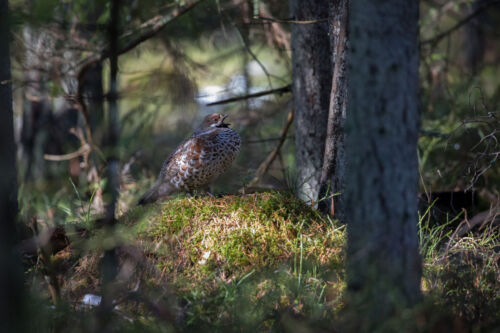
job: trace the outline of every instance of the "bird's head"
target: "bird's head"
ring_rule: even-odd
[[[224,123],[224,120],[229,116],[216,113],[214,113],[206,116],[201,126],[203,128],[217,127],[221,128],[227,128],[230,124],[228,123]]]

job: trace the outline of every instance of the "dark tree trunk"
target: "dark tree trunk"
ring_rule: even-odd
[[[119,129],[118,116],[119,112],[118,103],[118,95],[117,91],[118,87],[117,77],[118,69],[118,47],[119,25],[120,0],[113,0],[111,3],[111,14],[109,27],[110,71],[110,86],[108,94],[108,123],[106,143],[105,147],[107,155],[107,182],[105,192],[106,207],[105,224],[108,228],[108,232],[113,232],[113,227],[116,222],[115,216],[119,192],[119,166],[118,149]],[[115,293],[114,281],[118,272],[119,266],[118,258],[115,247],[106,250],[101,261],[101,277],[103,289],[103,295],[102,302],[99,309],[99,316],[100,330],[104,332],[112,331],[112,324],[110,321],[111,313],[113,310],[113,299],[117,296]]]
[[[91,129],[93,143],[99,146],[103,145],[104,125],[104,100],[103,77],[103,67],[100,61],[89,68],[84,74],[80,83],[82,85],[81,89],[86,107],[89,111],[90,131]],[[98,31],[96,27],[98,23],[98,18],[105,9],[105,2],[100,3],[94,3],[84,14],[86,21],[89,25],[88,29],[83,31],[83,35],[90,40]]]
[[[346,114],[347,100],[347,85],[346,70],[348,38],[348,20],[349,0],[337,0],[331,2],[329,14],[333,71],[327,127],[327,132],[322,170],[321,174],[320,183],[319,198],[325,198],[318,203],[318,208],[325,213],[330,213],[344,222],[343,192],[344,188],[345,161],[344,142],[344,126]],[[335,197],[331,195],[338,193]]]
[[[346,150],[348,167],[346,171],[346,212],[348,232],[347,275],[349,298],[357,317],[363,318],[361,330],[372,331],[400,309],[411,306],[419,300],[420,292],[421,265],[417,240],[417,194],[418,176],[416,148],[419,123],[418,98],[418,1],[375,0],[369,2],[353,1],[350,8],[349,101],[346,124]]]
[[[46,163],[43,158],[44,148],[47,142],[48,134],[47,128],[49,127],[52,114],[52,107],[48,97],[48,84],[49,78],[46,73],[50,72],[50,65],[40,59],[40,55],[50,53],[50,49],[54,48],[54,40],[42,30],[26,25],[23,29],[23,33],[24,43],[30,46],[25,49],[25,78],[26,84],[23,88],[23,105],[22,126],[20,142],[23,162],[20,166],[24,168],[24,174],[25,180],[39,179],[45,175]],[[32,6],[32,0],[27,3],[30,10]]]
[[[102,73],[103,68],[101,63],[97,63],[90,68],[85,74],[82,81],[83,83],[82,93],[85,99],[86,105],[89,111],[91,129],[93,134],[93,138],[96,142],[96,144],[102,144],[102,134],[99,134],[100,139],[97,139],[95,133],[104,123],[103,105],[104,99]]]
[[[465,25],[465,30],[463,36],[464,41],[463,41],[465,52],[466,65],[470,69],[471,73],[475,75],[483,59],[486,47],[485,43],[484,24],[488,22],[488,16],[486,12],[482,12],[482,13],[472,18],[470,22]],[[488,4],[489,0],[475,0],[466,10],[466,14],[468,15],[474,12],[484,5]]]
[[[69,133],[70,128],[76,127],[78,123],[78,111],[62,96],[50,99],[49,84],[60,85],[67,95],[71,96],[75,94],[76,82],[74,72],[75,65],[79,59],[79,53],[68,50],[64,53],[64,60],[55,63],[46,60],[52,57],[58,58],[63,41],[43,27],[27,24],[23,29],[24,44],[28,45],[25,51],[24,64],[25,68],[24,105],[21,136],[22,168],[25,163],[25,180],[34,180],[56,176],[59,172],[58,163],[48,162],[44,159],[44,154],[57,155],[76,150],[79,142],[75,136]],[[35,1],[27,1],[28,10],[33,11]],[[63,26],[53,26],[62,32]],[[59,77],[54,76],[59,73]]]
[[[319,22],[308,24],[292,24],[291,32],[293,91],[295,140],[298,194],[305,201],[317,202],[325,142],[329,100],[332,74],[330,41],[328,35],[328,23],[323,20],[328,17],[329,6],[328,1],[318,0],[290,0],[291,17],[296,20],[318,20]]]
[[[23,277],[20,257],[14,250],[18,240],[18,235],[16,225],[16,219],[18,207],[17,202],[16,162],[15,158],[16,146],[14,140],[12,98],[9,45],[8,0],[0,0],[0,176],[0,286],[0,332],[15,332],[21,330],[20,324],[23,310]]]

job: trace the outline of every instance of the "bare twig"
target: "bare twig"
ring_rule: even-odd
[[[265,142],[278,141],[282,139],[281,137],[273,137],[269,138],[261,139],[251,140],[247,140],[242,142],[242,144],[250,144],[261,143]],[[288,136],[285,138],[293,138],[293,136]]]
[[[469,220],[465,219],[460,223],[452,238],[457,237],[461,237],[471,231],[474,227],[483,225],[489,222],[494,223],[500,221],[499,217],[500,213],[500,207],[492,207],[490,209],[477,214]]]
[[[258,16],[260,17],[253,18],[256,20],[272,22],[279,23],[294,24],[301,25],[305,25],[318,23],[327,22],[329,18],[324,18],[309,20],[303,20],[283,19],[275,19],[277,18]]]
[[[83,160],[81,167],[85,169],[88,165],[88,157],[92,149],[92,145],[86,141],[81,129],[80,128],[76,129],[72,127],[69,132],[75,135],[79,139],[81,147],[77,151],[70,153],[62,155],[55,155],[45,154],[44,159],[52,161],[64,161],[73,159],[82,156]]]
[[[233,26],[237,32],[244,47],[250,55],[259,66],[265,74],[268,81],[269,87],[272,88],[271,74],[269,73],[267,69],[264,65],[258,58],[254,52],[252,51],[250,46],[245,39],[236,25],[232,20],[231,22]]]
[[[62,155],[54,155],[46,154],[44,155],[44,159],[52,161],[63,161],[70,160],[79,156],[82,156],[88,154],[91,150],[90,146],[88,144],[84,144],[86,145],[80,147],[77,151],[70,153]]]
[[[250,182],[247,186],[253,186],[258,183],[263,176],[269,169],[270,166],[278,155],[283,144],[285,140],[289,129],[293,121],[293,109],[289,111],[286,123],[281,133],[281,138],[274,150],[268,155],[258,168],[255,176]]]
[[[211,106],[230,103],[238,101],[245,100],[253,98],[256,98],[272,94],[280,94],[280,95],[284,93],[291,92],[291,86],[290,84],[283,87],[267,90],[256,93],[240,96],[235,97],[223,100],[210,103],[206,104],[206,106]]]

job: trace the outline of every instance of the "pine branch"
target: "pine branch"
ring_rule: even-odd
[[[286,139],[288,131],[293,122],[294,113],[292,108],[288,114],[287,120],[283,129],[281,133],[280,140],[276,146],[270,154],[266,158],[261,164],[258,168],[255,176],[248,185],[248,187],[251,187],[258,183],[262,177],[266,174],[270,167],[273,162],[280,152],[282,146]],[[244,187],[242,190],[244,191]]]

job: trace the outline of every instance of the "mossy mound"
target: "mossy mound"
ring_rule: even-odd
[[[179,198],[151,207],[144,207],[123,217],[124,223],[137,226],[137,234],[147,252],[155,255],[158,268],[172,275],[175,281],[181,279],[183,285],[188,278],[193,284],[214,274],[223,281],[231,281],[254,269],[258,271],[275,267],[283,263],[296,261],[298,256],[310,265],[331,265],[333,261],[337,261],[337,267],[341,266],[341,257],[344,240],[344,233],[334,227],[332,223],[289,193],[277,192],[270,192],[243,196],[227,196],[220,198],[203,197],[195,198]],[[137,219],[141,213],[146,213],[145,217]]]
[[[255,323],[259,329],[272,326],[273,313],[291,312],[295,316],[306,316],[311,319],[326,318],[341,305],[341,296],[344,285],[344,229],[305,204],[290,193],[273,191],[240,196],[176,198],[165,202],[133,209],[121,217],[117,227],[112,234],[105,230],[96,231],[88,242],[89,253],[81,257],[72,272],[68,272],[65,279],[75,286],[69,293],[78,299],[84,293],[99,293],[98,278],[98,259],[104,249],[117,245],[122,267],[117,279],[126,291],[139,287],[140,292],[158,299],[176,299],[176,306],[183,303],[184,322],[191,327],[218,327],[238,323],[246,327]]]

